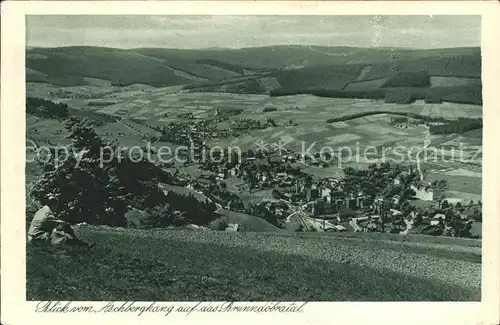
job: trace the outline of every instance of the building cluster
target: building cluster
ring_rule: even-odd
[[[456,230],[450,223],[453,218],[441,219],[438,212],[425,213],[408,204],[413,200],[434,204],[436,199],[436,187],[425,181],[423,176],[410,167],[408,171],[403,171],[399,168],[387,167],[388,172],[382,173],[387,180],[387,186],[398,185],[402,188],[411,190],[410,198],[401,192],[387,194],[370,192],[368,188],[347,186],[345,178],[329,177],[315,180],[301,171],[302,167],[300,154],[274,151],[245,152],[240,158],[232,162],[227,160],[217,163],[210,162],[204,167],[214,174],[212,180],[221,185],[230,178],[240,178],[249,192],[264,190],[272,190],[272,197],[263,198],[252,206],[252,211],[245,206],[245,212],[270,220],[285,220],[291,215],[296,216],[300,209],[300,220],[318,225],[318,231],[341,231],[340,222],[345,222],[341,217],[346,210],[353,211],[353,215],[349,216],[351,227],[358,231],[369,231],[399,233],[406,233],[414,229],[415,225],[424,226],[427,232],[453,231],[457,233],[463,230]],[[324,215],[336,215],[332,220],[319,222]],[[332,158],[316,154],[315,161]],[[463,223],[468,226],[469,221]]]

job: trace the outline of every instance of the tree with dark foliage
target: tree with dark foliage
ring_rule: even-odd
[[[35,116],[44,118],[63,119],[68,116],[68,105],[64,103],[55,103],[51,101],[40,98],[32,97],[26,97],[26,112]]]
[[[39,162],[44,173],[31,190],[32,196],[40,201],[44,201],[49,198],[56,199],[60,208],[57,212],[60,218],[71,223],[86,222],[90,224],[101,224],[113,226],[126,226],[126,220],[124,216],[128,205],[142,210],[151,209],[158,205],[163,205],[168,202],[162,190],[158,188],[158,182],[171,183],[173,178],[159,166],[148,160],[146,154],[140,159],[126,154],[120,153],[116,145],[100,137],[96,132],[92,123],[87,120],[68,119],[65,125],[69,132],[68,137],[72,139],[72,144],[65,148],[61,147],[54,147],[49,158]]]
[[[113,163],[101,164],[101,161],[107,161],[108,156],[100,158],[101,149],[110,144],[99,137],[89,122],[85,120],[81,121],[71,119],[67,121],[66,126],[70,132],[69,137],[74,141],[65,151],[60,147],[53,148],[49,159],[39,162],[44,172],[32,189],[31,194],[41,202],[51,199],[58,200],[59,211],[54,211],[63,220],[73,224],[83,222],[95,224],[104,224],[114,226],[123,226],[127,224],[124,215],[126,211],[125,194],[116,173],[117,166]],[[63,152],[67,152],[67,155],[62,156]]]

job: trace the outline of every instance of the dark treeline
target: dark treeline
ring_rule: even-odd
[[[81,119],[85,118],[92,121],[96,127],[104,125],[108,123],[112,123],[122,118],[117,116],[113,116],[95,111],[89,110],[80,110],[71,108],[65,103],[56,103],[52,101],[41,98],[33,97],[26,97],[26,112],[28,114],[42,118],[56,119],[61,121],[73,117]]]
[[[63,119],[69,116],[69,112],[68,105],[64,103],[55,103],[51,101],[40,98],[32,97],[26,97],[26,112],[35,116],[46,118]]]
[[[243,94],[267,94],[267,91],[255,77],[251,79],[247,79],[243,81],[239,80],[227,82],[212,83],[205,85],[201,84],[195,85],[190,85],[184,86],[184,89],[188,89],[192,92],[216,92],[221,91],[221,87],[224,87],[223,91],[228,93]]]
[[[445,87],[428,88],[426,87],[417,87],[381,88],[357,90],[319,89],[277,89],[269,91],[269,95],[274,97],[285,96],[289,96],[301,94],[308,94],[320,97],[339,98],[374,99],[383,100],[388,103],[392,103],[407,104],[415,102],[417,100],[423,100],[427,103],[441,103],[445,101],[453,103],[466,104],[482,105],[482,85],[467,85],[469,86]]]
[[[367,112],[363,112],[344,116],[335,118],[331,118],[326,121],[328,123],[332,123],[344,121],[358,118],[372,115],[383,114],[387,114],[404,116],[417,119],[420,119],[427,122],[440,121],[443,119],[441,118],[431,118],[427,116],[419,115],[419,114],[403,112],[381,111],[371,111]]]
[[[387,114],[403,116],[407,118],[396,118],[395,120],[402,122],[406,121],[408,117],[421,120],[426,123],[431,122],[440,122],[445,124],[435,125],[429,125],[430,134],[451,134],[455,133],[460,134],[473,130],[480,129],[483,127],[482,123],[482,119],[459,118],[453,121],[446,120],[442,117],[434,118],[413,113],[384,111],[371,111],[369,112],[363,112],[335,118],[331,118],[326,121],[328,123],[340,122],[367,116],[381,114]]]
[[[225,69],[226,70],[232,71],[239,74],[244,74],[244,70],[242,67],[225,62],[215,60],[211,59],[199,59],[195,61],[195,62],[199,64],[206,64],[214,66]]]
[[[291,90],[279,89],[269,91],[269,95],[274,97],[285,96],[289,96],[301,94],[308,94],[320,97],[347,98],[374,99],[385,99],[385,90],[381,89],[356,91],[348,91],[328,89],[297,89]]]
[[[169,191],[166,196],[166,200],[169,204],[172,209],[186,213],[186,221],[196,224],[207,224],[214,219],[214,212],[216,209],[214,202],[204,201],[197,198],[192,194],[177,192],[173,191]]]

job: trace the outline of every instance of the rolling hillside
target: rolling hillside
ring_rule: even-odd
[[[306,67],[324,65],[362,64],[381,63],[387,63],[391,58],[396,61],[415,60],[444,57],[444,58],[480,55],[480,48],[457,48],[422,50],[406,49],[379,48],[371,49],[366,48],[344,47],[339,46],[335,47],[295,45],[279,45],[273,46],[227,50],[188,50],[166,49],[135,49],[136,52],[151,56],[167,59],[176,56],[191,60],[202,59],[210,59],[250,69],[265,70],[276,70],[294,67]]]
[[[82,77],[88,77],[109,80],[114,84],[124,86],[136,83],[141,83],[156,86],[168,86],[193,82],[185,76],[177,74],[160,59],[125,50],[91,47],[67,47],[65,48],[35,49],[28,51],[26,58],[26,64],[29,69],[46,74],[46,76],[39,76],[35,79],[31,79],[32,73],[27,75],[27,81],[43,81],[61,86],[82,85],[86,84]]]
[[[353,239],[343,237],[288,233],[235,233],[204,231],[170,230],[145,231],[115,228],[83,226],[75,230],[82,239],[97,243],[96,247],[84,254],[76,250],[53,249],[49,250],[36,247],[27,247],[27,300],[104,300],[191,301],[304,301],[478,301],[481,295],[481,247],[469,245],[431,244],[423,238],[418,242],[406,242],[385,240]]]
[[[133,84],[142,84],[158,87],[181,85],[192,91],[202,91],[285,95],[305,93],[316,94],[331,91],[331,97],[363,97],[367,98],[405,97],[425,98],[434,101],[448,100],[468,103],[481,104],[481,54],[479,48],[463,48],[420,50],[396,49],[372,49],[340,47],[294,46],[272,46],[259,48],[246,48],[234,50],[221,49],[217,50],[150,49],[146,48],[128,50],[94,47],[34,48],[26,50],[27,82],[42,82],[60,86],[88,85],[88,78],[107,80],[114,86],[125,86]]]

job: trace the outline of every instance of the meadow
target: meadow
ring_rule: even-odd
[[[365,168],[382,158],[380,149],[394,146],[421,147],[427,130],[424,126],[392,125],[391,120],[399,114],[413,114],[450,120],[482,117],[480,48],[431,50],[401,50],[395,63],[388,63],[388,50],[292,46],[231,50],[118,49],[77,47],[27,50],[27,96],[41,97],[69,104],[72,115],[97,121],[96,132],[122,146],[144,146],[151,137],[158,137],[160,128],[180,119],[193,122],[215,118],[217,109],[230,120],[217,122],[216,129],[223,132],[208,137],[208,145],[237,146],[242,150],[255,149],[259,140],[271,150],[278,145],[299,152],[313,145],[312,153],[324,147],[362,152],[368,148],[377,148],[376,154],[344,161],[340,153],[327,167],[300,165],[301,170],[316,179],[342,176],[344,167]],[[222,219],[247,226],[246,232],[175,229],[144,230],[87,226],[76,227],[78,237],[98,245],[88,251],[71,248],[46,248],[27,246],[27,300],[151,300],[162,301],[214,300],[413,301],[478,301],[481,297],[481,242],[477,240],[378,233],[289,233],[257,217],[225,210],[220,213]],[[448,180],[447,197],[478,201],[481,197],[481,158],[477,164],[462,162],[433,162],[425,164],[428,180]],[[27,139],[42,145],[69,144],[62,121],[27,115]],[[462,134],[431,136],[432,144],[451,148],[466,144],[468,158],[481,143],[481,133],[475,130]],[[272,189],[250,192],[241,187],[241,179],[227,179],[228,190],[239,195],[245,203],[262,201],[272,197]],[[233,131],[231,125],[236,118],[273,122],[277,125],[259,129]],[[26,163],[26,188],[30,187],[41,171],[34,163]],[[178,167],[195,178],[202,173],[196,165]],[[173,150],[178,145],[156,141],[153,146],[167,145]],[[481,234],[481,225],[475,222],[473,234]],[[270,96],[275,89],[290,96]],[[329,98],[333,94],[362,98]]]
[[[481,270],[481,249],[472,242],[464,245],[432,244],[421,242],[398,242],[312,235],[211,232],[207,231],[169,230],[145,231],[116,228],[81,226],[76,231],[84,240],[94,242],[98,245],[88,252],[68,249],[27,247],[27,300],[115,300],[168,301],[263,301],[267,300],[302,301],[475,301],[480,300]]]

